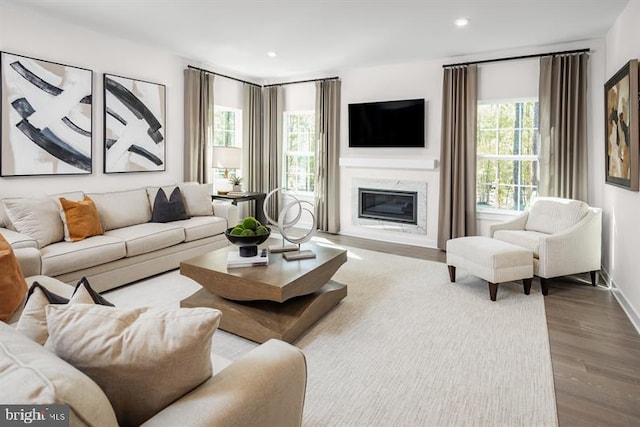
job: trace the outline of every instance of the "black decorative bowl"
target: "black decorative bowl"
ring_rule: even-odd
[[[267,226],[268,234],[247,236],[231,235],[230,232],[234,227],[226,229],[225,234],[226,238],[233,244],[239,246],[239,253],[241,257],[250,257],[257,256],[258,252],[258,245],[266,241],[270,235],[271,231]]]

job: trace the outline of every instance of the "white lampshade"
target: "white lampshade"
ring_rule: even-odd
[[[241,148],[237,147],[215,146],[214,145],[212,155],[212,164],[214,168],[223,169],[241,169]]]

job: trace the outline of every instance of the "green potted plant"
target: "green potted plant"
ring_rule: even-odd
[[[234,192],[241,192],[242,190],[241,184],[243,179],[244,178],[234,175],[232,175],[229,179],[229,183],[231,183],[233,187],[232,190]]]

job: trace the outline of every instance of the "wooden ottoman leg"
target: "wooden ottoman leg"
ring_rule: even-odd
[[[531,286],[532,282],[532,278],[525,278],[527,279],[523,279],[524,293],[525,295],[529,295],[530,293]]]
[[[489,287],[490,297],[491,301],[496,301],[498,286],[498,285],[499,284],[495,283],[488,282]]]
[[[542,294],[545,296],[548,295],[548,286],[547,282],[545,278],[540,277],[540,282]]]
[[[456,274],[456,267],[451,265],[449,265],[448,268],[450,280],[451,282],[455,282]]]

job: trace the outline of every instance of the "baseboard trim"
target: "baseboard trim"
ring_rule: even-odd
[[[615,283],[611,278],[607,270],[603,268],[601,270],[601,275],[607,285],[629,319],[640,335],[640,313],[636,312],[622,291],[622,290],[617,287]]]

